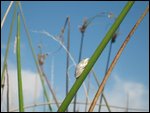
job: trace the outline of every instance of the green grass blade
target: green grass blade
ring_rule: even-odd
[[[41,70],[40,72],[39,64],[36,58],[36,55],[33,48],[31,38],[28,30],[27,27],[25,19],[21,5],[20,1],[19,3],[19,7],[21,12],[21,17],[22,15],[24,25],[28,40],[29,44],[29,46],[30,46],[34,61],[35,61],[36,67],[38,71],[41,81],[44,92],[44,94],[46,98],[47,102],[51,102],[50,101],[46,88],[44,83],[44,79]],[[52,110],[52,108],[50,104],[48,105],[50,110],[51,112]]]
[[[123,20],[130,9],[134,3],[133,0],[132,2],[128,2],[125,6],[122,11],[118,17],[115,22],[107,33],[103,40],[102,41],[99,45],[94,53],[90,59],[89,62],[85,68],[85,69],[82,73],[81,75],[76,81],[72,87],[66,98],[64,100],[58,110],[60,112],[64,112],[66,110],[70,103],[73,98],[82,84],[85,79],[92,68],[101,54],[104,49],[108,43],[111,39],[113,35],[116,31]]]
[[[21,61],[20,46],[20,16],[18,13],[17,17],[18,21],[17,22],[17,47],[16,45],[17,49],[16,47],[17,51],[16,49],[17,55],[17,66],[18,80],[18,90],[19,96],[18,94],[19,98],[19,110],[20,112],[24,112],[24,108],[23,95],[22,83],[21,68]]]
[[[113,69],[121,55],[128,42],[138,26],[143,19],[147,13],[148,11],[149,13],[149,6],[148,6],[142,15],[131,30],[130,32],[121,46],[112,62],[106,74],[105,75],[101,84],[99,87],[99,88],[93,100],[89,109],[89,112],[92,112],[97,102],[98,98],[102,92],[107,80],[108,80],[109,77],[111,72],[112,72]]]
[[[7,82],[7,95],[6,93],[7,97],[7,112],[9,112],[9,77],[7,64],[6,62],[6,70]]]
[[[9,33],[7,45],[5,54],[4,59],[2,71],[1,82],[1,89],[3,87],[4,83],[5,74],[3,73],[5,73],[6,65],[7,60],[10,46],[10,44],[12,36],[13,27],[16,16],[17,6],[18,8],[18,3],[16,2],[14,11],[11,24],[10,27],[10,32]]]

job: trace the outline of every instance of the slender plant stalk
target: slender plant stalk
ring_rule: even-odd
[[[73,57],[70,52],[67,51],[67,49],[63,43],[58,40],[56,39],[58,38],[56,38],[52,35],[49,33],[45,31],[35,31],[33,32],[37,32],[45,35],[52,38],[53,39],[58,42],[69,55],[69,57],[72,61],[74,66],[76,66],[76,63]],[[85,85],[83,81],[83,86],[86,97],[88,98],[87,95],[87,90]]]
[[[127,100],[125,112],[129,112],[128,106],[129,108],[129,96],[127,92]]]
[[[84,38],[84,32],[81,32],[81,37],[80,48],[79,53],[78,64],[81,60],[82,54],[82,50]],[[77,98],[77,94],[76,92],[74,99],[74,106],[73,111],[76,112],[76,104]]]
[[[22,8],[21,4],[19,1],[19,6],[22,18],[23,18],[23,21],[24,25],[28,40],[31,51],[34,59],[34,61],[36,65],[36,67],[40,76],[41,81],[44,92],[44,94],[48,102],[49,102],[49,99],[48,94],[46,90],[46,88],[44,84],[44,80],[42,76],[43,76],[41,70],[40,72],[39,64],[36,58],[36,55],[33,48],[31,38],[27,28],[25,19]],[[52,110],[52,108],[50,104],[49,103],[49,108],[51,112]]]
[[[13,3],[15,1],[11,1],[9,5],[3,18],[1,22],[1,30],[3,26],[7,16]]]
[[[110,106],[109,105],[103,92],[102,94],[102,98],[103,96],[104,101],[109,112],[111,112]]]
[[[66,66],[66,95],[67,97],[69,86],[69,75],[68,71],[69,65],[69,54],[67,53]],[[66,17],[68,18],[68,33],[67,46],[67,51],[70,52],[70,17]],[[66,111],[68,112],[68,108]]]
[[[5,78],[7,77],[4,77],[4,83],[2,84],[4,84],[1,89],[1,102],[2,104],[3,99],[3,95],[5,86]],[[3,105],[1,105],[1,106],[2,106]]]
[[[54,88],[54,57],[52,55],[51,66],[51,78],[52,84],[52,88]]]
[[[89,109],[89,112],[92,112],[95,106],[99,96],[101,93],[103,89],[105,84],[106,84],[106,82],[108,79],[110,75],[110,74],[112,71],[120,56],[127,44],[133,34],[138,26],[145,16],[149,10],[149,6],[148,6],[142,15],[136,23],[132,29],[123,43],[115,57],[110,66],[105,76],[104,77],[102,82],[95,96]]]
[[[19,110],[20,112],[24,112],[24,106],[23,95],[22,82],[21,67],[21,61],[20,46],[20,16],[18,12],[17,19],[18,19],[17,24],[17,47],[16,45],[17,49],[16,47],[17,51],[16,49],[17,53],[17,58],[16,56],[17,60],[17,66],[18,80],[18,94],[19,92],[18,96],[19,95],[18,99],[19,97]]]
[[[9,112],[9,77],[7,64],[6,62],[6,69],[7,81],[7,112]]]
[[[102,98],[103,98],[107,108],[110,113],[111,111],[111,110],[106,98],[104,94],[104,92],[102,92]],[[95,79],[98,86],[99,88],[100,82],[98,80],[98,79],[94,70],[92,69],[93,74]],[[99,106],[103,105],[101,104],[103,103],[99,103]]]
[[[110,57],[111,55],[112,45],[115,41],[117,37],[117,36],[119,33],[119,27],[113,36],[111,40],[109,49],[107,62],[106,66],[105,75],[107,71],[109,66]],[[100,104],[99,105],[103,104],[102,103],[102,98],[106,96],[103,96],[103,92],[102,94],[102,96],[100,98],[100,103],[99,101]],[[101,106],[99,106],[98,112],[102,111],[101,110]],[[104,86],[103,90],[104,92],[105,87]],[[106,101],[105,103],[107,103]],[[116,19],[116,18],[115,17],[115,19]],[[106,98],[105,97],[105,99],[106,99]],[[109,111],[109,108],[108,109]]]
[[[4,58],[3,66],[2,70],[1,83],[1,87],[3,90],[4,84],[4,80],[5,76],[4,78],[5,74],[4,75],[5,72],[6,64],[8,56],[10,45],[11,39],[13,28],[14,22],[16,17],[16,13],[18,5],[18,2],[16,2],[14,11],[11,24],[10,26],[10,30],[8,38],[6,50]]]
[[[110,41],[110,48],[109,49],[107,62],[106,66],[105,75],[107,71],[109,66],[110,56],[111,56],[112,44],[114,42]],[[102,100],[103,96],[101,96],[100,100],[99,104],[100,103],[100,106],[102,103]],[[98,109],[100,113],[101,110],[101,106],[98,107],[100,108]],[[102,92],[103,92],[105,87],[104,87]],[[108,109],[109,111],[109,108]]]
[[[90,59],[87,65],[84,70],[80,76],[75,82],[68,94],[67,97],[66,97],[61,105],[58,110],[60,112],[64,112],[66,110],[70,103],[73,98],[82,84],[85,79],[92,68],[101,54],[104,49],[108,43],[111,39],[113,35],[116,31],[123,20],[128,12],[132,6],[134,2],[128,2],[118,17],[115,22],[107,33],[103,40],[102,41],[99,45]]]
[[[46,106],[43,106],[43,112],[46,112]],[[45,95],[43,95],[43,102],[46,102],[45,97]]]
[[[40,66],[42,72],[47,84],[48,84],[48,86],[51,92],[55,102],[56,102],[56,105],[59,109],[59,104],[57,98],[56,99],[56,94],[55,94],[51,85],[47,77],[44,72],[42,67]]]
[[[87,95],[89,95],[90,85],[90,76],[88,76],[87,87]],[[88,102],[89,101],[87,97],[86,98],[85,111],[86,112],[87,112]]]
[[[59,105],[57,100],[56,95],[53,90],[52,86],[49,81],[47,76],[45,74],[43,68],[44,61],[42,60],[45,60],[43,57],[44,54],[42,54],[42,49],[40,46],[40,52],[38,56],[38,60],[40,65],[40,69],[44,78],[45,79],[49,89],[51,92],[55,102],[56,102],[57,107],[59,108]],[[40,64],[40,62],[41,62],[41,63]],[[45,111],[45,108],[44,109]]]
[[[36,76],[35,80],[35,84],[34,97],[34,104],[36,104],[37,91],[37,76]],[[35,110],[35,107],[34,106],[32,112],[36,111]]]

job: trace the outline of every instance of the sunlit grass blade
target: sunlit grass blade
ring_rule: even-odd
[[[17,67],[18,81],[18,89],[19,103],[19,110],[20,112],[24,112],[24,106],[23,95],[22,82],[21,67],[21,61],[20,46],[20,16],[18,12],[17,17],[17,47],[16,45],[17,49],[16,47],[17,51],[16,49],[17,55]]]
[[[89,62],[85,68],[81,75],[76,81],[72,87],[66,98],[64,100],[58,110],[60,112],[64,112],[66,110],[70,103],[73,98],[84,81],[90,71],[94,65],[104,49],[108,43],[111,39],[113,35],[116,31],[123,20],[128,12],[132,6],[134,2],[127,2],[127,3],[118,17],[110,29],[107,33],[103,40],[102,41],[99,45],[90,59]]]
[[[108,79],[110,75],[110,74],[112,71],[114,67],[121,55],[121,54],[126,46],[128,42],[138,26],[145,16],[149,10],[149,6],[148,6],[142,15],[131,30],[130,32],[123,43],[116,55],[109,68],[103,79],[103,80],[100,86],[99,87],[99,88],[93,100],[89,109],[89,112],[92,112],[97,102],[98,98],[102,92],[103,89],[106,83],[106,82]]]
[[[9,5],[3,18],[1,22],[1,30],[3,26],[7,16],[13,3],[15,1],[11,1]]]

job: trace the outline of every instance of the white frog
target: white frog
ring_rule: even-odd
[[[90,58],[86,58],[82,60],[78,63],[80,64],[77,64],[75,71],[75,77],[78,78],[81,74],[85,68],[88,63],[89,59]]]

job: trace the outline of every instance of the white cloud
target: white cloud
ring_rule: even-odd
[[[23,84],[22,82],[23,88],[24,104],[25,105],[30,104],[34,102],[34,98],[35,84],[37,84],[36,96],[36,100],[38,100],[40,97],[42,93],[42,89],[41,84],[39,77],[36,73],[26,70],[22,70],[22,76]],[[9,93],[10,101],[10,109],[15,108],[18,106],[18,87],[17,70],[11,69],[12,70],[8,70],[9,76],[9,85],[10,83],[9,88],[10,90],[9,91],[10,95]],[[6,89],[7,85],[5,85],[3,100],[3,110],[5,110],[6,102]],[[5,84],[7,84],[6,81]]]
[[[118,76],[114,76],[114,82],[115,82],[111,90],[105,92],[105,94],[110,105],[118,106],[127,107],[127,94],[128,96],[128,104],[129,102],[128,107],[131,108],[137,108],[148,109],[149,111],[149,89],[146,89],[143,84],[139,83],[133,81],[123,80]],[[124,111],[126,110],[111,108],[112,111]],[[106,108],[103,108],[104,111],[107,111]]]
[[[146,89],[146,88],[143,84],[135,82],[136,81],[123,80],[120,76],[114,75],[112,75],[114,82],[112,79],[112,87],[108,91],[106,86],[105,95],[108,101],[109,105],[126,107],[127,105],[127,93],[129,96],[129,103],[128,107],[131,108],[136,108],[140,109],[140,108],[144,109],[148,109],[149,112],[149,89]],[[23,88],[24,95],[24,99],[25,105],[33,103],[35,86],[35,80],[37,76],[37,91],[36,96],[37,94],[37,100],[40,99],[41,96],[43,92],[42,91],[41,83],[38,75],[35,73],[31,71],[26,70],[22,70]],[[12,64],[10,67],[9,74],[10,78],[10,108],[16,108],[18,105],[18,99],[17,78],[17,74],[16,70]],[[0,107],[5,109],[2,109],[2,111],[6,111],[4,110],[6,109],[6,96],[4,97],[3,95],[3,105]],[[119,111],[125,111],[125,109],[121,109],[111,108],[111,110],[116,112]],[[78,105],[77,108],[79,107],[80,109],[80,111],[84,111],[85,108],[84,105]],[[92,95],[90,98],[90,102],[93,98],[93,94],[94,96],[96,92],[94,91],[92,91]],[[102,107],[102,111],[108,111],[106,107]],[[79,95],[78,99],[80,98],[80,101],[84,101],[83,96],[81,99],[80,97],[82,96]],[[98,106],[96,106],[94,110],[94,111],[98,111]],[[1,54],[1,60],[2,62],[3,57]],[[6,91],[5,90],[4,95],[6,95],[6,93]],[[72,105],[69,107],[72,108]],[[100,101],[96,102],[99,103],[99,102]],[[59,96],[60,97],[62,94]]]

